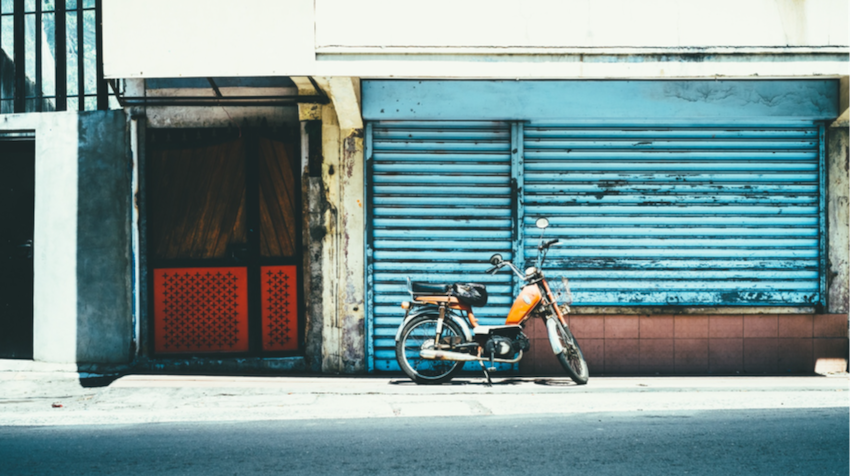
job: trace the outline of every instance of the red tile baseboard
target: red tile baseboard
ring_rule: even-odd
[[[699,315],[674,316],[666,315],[633,315],[570,315],[570,326],[579,341],[593,375],[805,375],[848,371],[848,316],[839,314]],[[529,375],[549,375],[563,372],[548,347],[543,323],[530,323],[525,330],[538,348],[527,355],[520,367],[521,374]]]

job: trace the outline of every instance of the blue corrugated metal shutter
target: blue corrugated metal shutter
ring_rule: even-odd
[[[493,276],[484,274],[490,255],[498,252],[510,260],[513,240],[511,180],[511,126],[506,122],[375,122],[367,126],[367,156],[369,163],[367,175],[368,219],[372,224],[367,229],[367,286],[369,293],[370,352],[376,370],[398,370],[394,348],[394,336],[404,314],[399,302],[410,299],[406,289],[406,277],[419,281],[436,283],[475,282],[487,283],[491,303],[476,313],[482,325],[502,324],[510,306],[511,278],[506,272]]]
[[[577,127],[529,124],[524,127],[524,187],[525,255],[533,258],[538,235],[533,223],[538,216],[548,216],[552,225],[546,236],[561,238],[561,245],[551,251],[548,266],[551,276],[569,276],[575,305],[805,305],[819,302],[819,168],[820,146],[819,129],[812,124],[781,127],[774,125],[748,125],[689,127]]]

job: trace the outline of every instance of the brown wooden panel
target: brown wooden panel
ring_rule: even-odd
[[[260,138],[259,143],[260,224],[260,252],[263,257],[291,257],[295,255],[296,247],[297,214],[294,169],[296,143],[286,143]]]
[[[154,259],[201,259],[226,257],[228,244],[247,244],[245,165],[245,154],[242,139],[219,145],[187,149],[156,150],[151,153],[147,186],[149,201],[149,249]]]

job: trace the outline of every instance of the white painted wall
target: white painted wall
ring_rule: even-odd
[[[507,0],[434,0],[415,2],[400,2],[392,0],[316,0],[316,45],[319,52],[334,48],[511,48],[567,48],[571,47],[600,48],[646,47],[677,48],[827,46],[848,46],[847,25],[847,2],[843,0],[717,0],[707,1],[681,0]]]
[[[77,280],[78,120],[76,112],[53,112],[55,113],[5,115],[0,122],[0,131],[33,131],[35,135],[35,221],[33,241],[34,294],[34,359],[39,361],[72,363],[77,361]]]
[[[33,242],[33,335],[33,356],[36,361],[63,363],[127,363],[132,339],[129,283],[130,279],[129,238],[121,230],[129,230],[130,193],[129,180],[125,183],[118,179],[126,173],[125,141],[121,134],[125,119],[122,111],[103,111],[87,112],[65,111],[59,112],[0,115],[0,132],[30,131],[35,133],[35,200]]]
[[[434,0],[415,2],[391,0],[244,0],[236,4],[222,0],[104,0],[104,62],[107,78],[206,76],[330,76],[453,78],[633,78],[726,76],[731,77],[785,77],[848,74],[848,1],[842,0],[551,0]]]
[[[107,77],[119,78],[149,77],[257,76],[307,74],[314,60],[313,41],[313,0],[241,0],[237,2],[225,0],[106,0],[103,3],[104,67]]]

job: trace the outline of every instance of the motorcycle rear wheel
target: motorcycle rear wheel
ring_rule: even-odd
[[[402,371],[417,384],[435,385],[450,381],[454,376],[462,370],[463,362],[443,360],[428,360],[420,357],[420,350],[428,348],[433,348],[438,320],[437,316],[426,315],[412,319],[402,330],[400,339],[396,344],[396,357]],[[458,325],[448,319],[444,319],[440,340],[442,342],[452,340],[463,340],[463,335]]]
[[[577,341],[567,326],[562,325],[558,319],[554,319],[558,331],[560,344],[564,350],[557,356],[559,361],[573,381],[579,385],[583,385],[587,383],[589,378],[589,370],[582,352]]]

